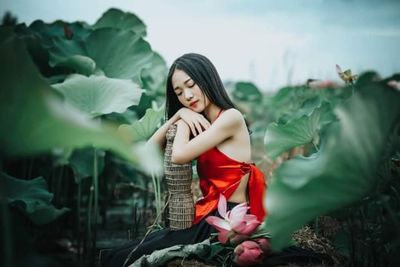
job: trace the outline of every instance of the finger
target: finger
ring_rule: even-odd
[[[196,128],[199,134],[203,131],[201,126],[199,122],[195,121],[197,122],[194,122]]]
[[[189,124],[191,131],[194,136],[197,136],[197,134],[195,130],[195,126],[191,123],[192,124]]]
[[[205,130],[209,128],[211,125],[209,121],[203,117],[202,117],[200,121],[200,122],[202,126]]]

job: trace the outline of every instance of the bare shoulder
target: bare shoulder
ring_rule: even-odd
[[[229,114],[231,116],[235,116],[239,118],[243,118],[243,114],[238,110],[234,108],[231,108],[226,110],[220,115],[225,114],[225,115]]]
[[[221,120],[225,121],[225,123],[233,124],[238,125],[242,123],[244,123],[244,118],[242,113],[238,110],[234,108],[230,108],[222,113],[220,117],[221,117]]]

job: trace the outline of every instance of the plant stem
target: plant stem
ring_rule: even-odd
[[[98,209],[98,181],[97,162],[97,150],[98,149],[94,148],[94,152],[93,165],[94,166],[93,173],[93,178],[94,198],[94,203],[93,214],[94,219],[92,222],[92,227],[93,232],[92,239],[92,248],[94,253],[96,248],[97,231],[97,227]],[[92,254],[95,255],[95,253]]]
[[[63,187],[62,186],[62,182],[64,174],[64,166],[61,166],[60,169],[58,177],[55,179],[57,179],[56,184],[56,190],[54,192],[54,202],[58,204],[61,204],[61,195],[62,197],[61,191]]]
[[[319,152],[319,148],[318,147],[315,143],[316,142],[312,142],[313,145],[316,151]]]
[[[355,235],[355,230],[353,226],[354,221],[352,213],[351,214],[348,219],[348,223],[350,231],[351,243],[351,261],[350,266],[355,266],[355,262],[356,258],[355,259],[356,252],[355,254],[356,250]],[[353,210],[352,211],[353,213]]]
[[[0,177],[0,203],[1,215],[0,217],[2,222],[3,222],[1,231],[3,232],[1,236],[3,236],[2,243],[2,249],[3,247],[2,255],[2,259],[0,262],[1,266],[8,267],[16,266],[13,263],[13,250],[14,246],[11,234],[11,226],[9,212],[5,197],[5,193],[7,190],[3,178]],[[0,173],[2,170],[2,161],[0,161]]]
[[[160,214],[158,214],[152,225],[149,228],[142,239],[139,243],[139,244],[134,247],[130,252],[124,262],[122,266],[122,267],[126,267],[126,266],[133,254],[138,248],[145,240],[148,235],[156,225],[159,218],[157,218],[161,215],[161,211]],[[168,206],[170,199],[169,197],[168,199],[162,210],[163,213],[165,209]]]
[[[87,242],[90,242],[92,239],[92,215],[93,197],[93,192],[94,190],[92,185],[90,188],[90,191],[88,203],[88,210],[87,215],[88,213],[87,230]]]
[[[78,252],[77,255],[78,259],[80,259],[82,255],[81,252],[81,240],[82,242],[81,235],[81,222],[80,218],[81,214],[81,202],[82,192],[81,194],[82,188],[81,184],[81,180],[80,178],[78,183],[77,204],[77,234],[78,238],[77,243]]]
[[[156,173],[152,172],[152,178],[154,194],[155,198],[156,216],[158,219],[156,223],[159,224],[160,219],[161,207],[161,200],[160,185],[159,180],[155,174]]]
[[[32,174],[34,159],[33,157],[29,159],[28,172],[27,176],[28,175],[26,178],[30,178],[28,179],[32,178]]]

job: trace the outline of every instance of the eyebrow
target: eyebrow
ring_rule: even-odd
[[[189,78],[185,81],[184,80],[184,84],[188,84],[186,83],[193,79]],[[177,87],[174,88],[174,91],[180,89],[178,85]]]

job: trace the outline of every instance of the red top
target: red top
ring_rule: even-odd
[[[215,147],[200,155],[197,159],[197,169],[200,179],[200,188],[204,197],[197,201],[195,205],[195,213],[194,224],[196,224],[210,213],[216,209],[218,205],[219,195],[222,194],[228,199],[230,198],[240,184],[241,179],[245,174],[249,173],[248,186],[248,190],[250,213],[256,215],[259,221],[263,221],[267,213],[263,204],[265,199],[264,197],[266,185],[263,173],[252,163],[240,162],[231,158],[225,154],[216,147]]]

